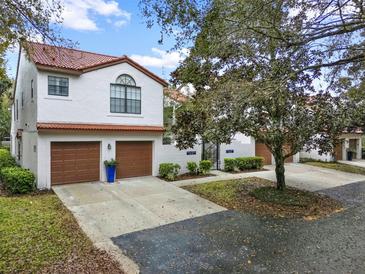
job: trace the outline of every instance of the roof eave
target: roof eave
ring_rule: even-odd
[[[115,65],[123,63],[127,63],[143,73],[162,85],[162,86],[167,87],[168,83],[164,80],[147,69],[137,63],[128,57],[124,56],[120,58],[119,59],[110,61],[105,63],[99,64],[92,66],[86,68],[82,70],[84,73],[96,70]]]
[[[76,75],[78,76],[82,74],[83,72],[84,71],[70,69],[57,67],[53,66],[51,66],[39,64],[36,63],[37,70],[38,69],[42,71],[47,71],[63,73],[67,74]]]

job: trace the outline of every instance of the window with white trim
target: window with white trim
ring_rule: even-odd
[[[115,84],[111,84],[110,91],[110,112],[113,113],[141,114],[141,88],[136,86],[135,80],[131,76],[124,74],[118,77]]]
[[[31,99],[33,99],[34,95],[33,82],[33,78],[31,81]]]
[[[64,77],[50,76],[48,76],[48,95],[64,96],[68,96],[69,94],[69,79]]]

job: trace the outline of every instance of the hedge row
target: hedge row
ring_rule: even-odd
[[[241,171],[245,170],[254,169],[261,169],[263,166],[263,162],[264,158],[262,157],[241,157],[237,158],[225,158],[224,161],[224,167],[225,171],[231,172],[236,170],[237,169]]]
[[[161,177],[166,179],[170,181],[174,181],[178,175],[181,169],[180,165],[172,163],[161,163],[159,166],[159,173]],[[199,162],[199,167],[196,162],[188,162],[187,165],[187,170],[188,168],[190,174],[195,175],[200,174],[198,173],[205,174],[206,174],[211,170],[212,166],[212,162],[209,160],[203,160]]]
[[[0,149],[0,180],[4,185],[7,192],[11,194],[22,194],[29,193],[35,190],[35,176],[30,170],[21,168],[22,167],[17,166],[15,159],[11,156],[10,152],[6,149]]]

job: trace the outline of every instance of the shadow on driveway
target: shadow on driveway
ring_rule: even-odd
[[[254,273],[351,273],[365,273],[365,181],[322,191],[329,195],[345,201],[347,205],[347,210],[317,221],[310,222],[302,220],[277,219],[266,217],[260,217],[235,211],[225,211],[191,219],[146,230],[132,233],[112,238],[113,242],[138,264],[142,273],[233,273],[237,272]]]

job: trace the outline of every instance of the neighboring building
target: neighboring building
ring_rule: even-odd
[[[352,130],[347,130],[343,132],[343,133],[339,138],[340,142],[335,148],[333,153],[329,153],[319,154],[319,150],[312,150],[308,152],[304,150],[300,152],[300,158],[306,158],[324,161],[328,161],[347,160],[347,152],[352,150],[353,155],[353,159],[362,159],[362,142],[363,132],[360,128],[356,128]]]
[[[202,159],[208,159],[212,161],[213,165],[213,169],[224,169],[224,158],[230,158],[250,156],[255,156],[255,142],[254,138],[246,136],[240,133],[236,134],[232,139],[230,144],[216,144],[199,142],[193,149],[179,150],[175,147],[175,142],[174,137],[171,131],[171,127],[175,120],[175,111],[180,105],[188,100],[189,96],[186,95],[180,90],[188,87],[181,87],[178,89],[164,88],[164,124],[166,131],[165,131],[163,140],[164,146],[164,157],[168,157],[167,162],[177,162],[182,168],[182,172],[187,172],[186,165],[188,161],[198,161]]]
[[[255,143],[254,138],[246,136],[238,132],[233,138],[230,144],[201,144],[196,148],[202,153],[201,157],[204,159],[211,159],[216,169],[224,169],[224,158],[231,158],[247,156],[260,156],[264,158],[264,165],[270,165],[275,164],[274,158],[266,145],[259,143]],[[177,90],[168,88],[164,89],[165,98],[164,103],[164,108],[165,112],[164,117],[166,131],[164,135],[164,144],[174,144],[173,134],[168,130],[174,122],[175,118],[175,111],[180,105],[188,100],[188,96],[184,94],[181,90],[185,89],[194,90],[191,86],[181,87]],[[285,160],[286,163],[294,163],[299,162],[299,152]]]

